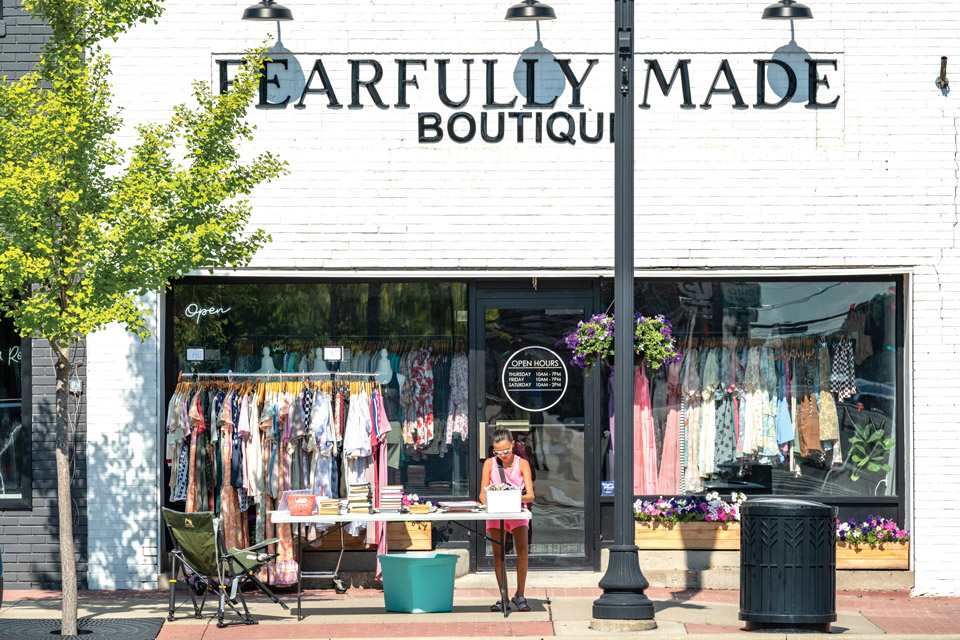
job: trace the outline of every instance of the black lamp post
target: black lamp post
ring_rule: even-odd
[[[615,36],[615,121],[617,129],[615,139],[615,219],[614,292],[615,296],[614,381],[616,427],[614,437],[614,464],[615,495],[614,544],[610,547],[607,571],[599,583],[604,592],[593,604],[593,627],[600,629],[625,629],[622,621],[631,621],[630,631],[656,628],[654,605],[644,593],[649,584],[640,569],[638,550],[634,540],[633,493],[633,441],[634,435],[633,412],[633,372],[634,352],[633,329],[634,305],[634,37],[634,0],[615,0],[616,25]]]
[[[616,13],[615,48],[615,121],[617,129],[615,139],[615,324],[615,408],[616,426],[614,442],[615,460],[615,538],[610,550],[608,569],[598,585],[605,591],[593,604],[593,629],[635,631],[655,629],[654,606],[644,592],[649,584],[640,570],[638,550],[634,542],[633,493],[633,395],[634,238],[633,226],[634,206],[634,17],[634,0],[614,0]],[[508,11],[506,20],[552,19],[556,17],[552,9],[534,0],[526,0]]]

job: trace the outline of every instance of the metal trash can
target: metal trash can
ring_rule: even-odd
[[[811,501],[779,498],[759,498],[746,501],[740,506],[741,520],[740,619],[746,622],[745,630],[762,631],[829,632],[831,623],[836,621],[836,526],[837,508]]]

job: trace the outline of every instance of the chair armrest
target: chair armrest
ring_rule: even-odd
[[[253,551],[258,550],[269,545],[278,543],[280,540],[280,538],[271,538],[263,541],[257,544],[241,550],[235,549],[230,549],[230,554],[235,553],[239,551]]]

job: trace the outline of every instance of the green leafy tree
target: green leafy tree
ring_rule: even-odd
[[[236,146],[253,135],[244,117],[257,89],[263,50],[251,51],[230,92],[216,97],[204,83],[193,84],[195,106],[176,106],[170,123],[139,126],[139,140],[127,150],[115,140],[122,124],[112,103],[109,58],[99,44],[107,38],[116,39],[136,24],[154,21],[163,13],[160,0],[24,0],[25,8],[50,26],[52,34],[33,73],[13,83],[0,78],[0,306],[22,336],[47,339],[56,357],[56,456],[62,585],[62,634],[73,635],[77,629],[77,585],[70,501],[70,450],[73,438],[68,417],[68,381],[72,368],[71,354],[82,337],[115,322],[143,338],[149,335],[141,295],[165,288],[170,280],[197,268],[245,264],[269,238],[263,231],[244,232],[251,210],[244,198],[254,186],[282,174],[285,165],[269,152],[243,163]]]

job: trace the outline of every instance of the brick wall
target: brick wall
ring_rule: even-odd
[[[158,425],[157,402],[160,392],[157,383],[157,340],[143,341],[116,326],[90,336],[88,364],[89,401],[96,409],[88,419],[87,443],[90,468],[96,471],[90,474],[87,492],[89,508],[89,582],[91,588],[114,589],[157,588],[158,508]],[[155,309],[150,321],[154,329],[157,315],[155,297],[148,301]]]
[[[56,445],[55,378],[51,351],[46,341],[34,340],[32,350],[32,397],[26,389],[24,401],[32,403],[32,506],[28,509],[0,509],[0,545],[3,551],[4,584],[10,588],[58,587],[60,580],[59,526],[57,499],[55,449]],[[79,586],[86,589],[87,579],[87,502],[86,397],[72,396],[71,414],[76,421],[74,471],[72,491],[74,538]],[[79,378],[85,380],[85,348],[82,344],[73,356]]]
[[[50,30],[41,22],[32,18],[24,11],[20,0],[0,0],[0,76],[6,76],[11,79],[18,78],[31,70],[37,59],[38,54]]]

